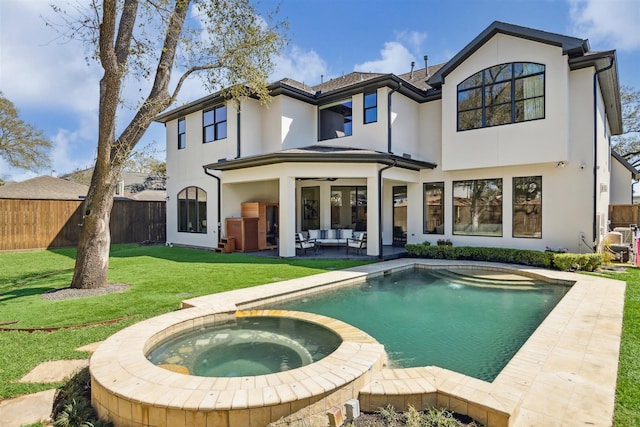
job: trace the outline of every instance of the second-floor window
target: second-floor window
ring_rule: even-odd
[[[319,140],[325,140],[343,137],[352,135],[352,100],[350,98],[320,106],[319,109]]]
[[[377,121],[377,95],[378,94],[375,92],[364,94],[364,124],[372,123]]]
[[[186,148],[186,123],[184,118],[182,118],[178,120],[178,149],[182,149]]]
[[[481,71],[469,77],[457,86],[457,97],[458,131],[474,129],[520,122],[544,118],[545,112],[545,65],[533,63],[509,63],[494,66]]]
[[[203,112],[203,142],[206,143],[226,138],[227,136],[227,110],[226,106],[219,106]]]

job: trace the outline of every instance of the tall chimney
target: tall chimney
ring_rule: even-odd
[[[415,61],[412,61],[411,64],[410,79],[411,81],[413,77],[413,73],[415,65]]]
[[[428,55],[424,55],[425,71],[426,77],[429,77],[430,75],[428,69]]]

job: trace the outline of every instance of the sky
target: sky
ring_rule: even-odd
[[[409,72],[411,62],[415,61],[416,69],[424,67],[423,55],[428,55],[430,65],[447,62],[495,20],[565,35],[588,39],[592,51],[616,49],[620,83],[640,90],[640,0],[278,0],[260,0],[256,10],[265,14],[278,8],[277,19],[288,21],[287,45],[277,60],[278,65],[269,81],[274,81],[287,77],[312,85],[355,71],[399,74]],[[35,172],[12,168],[0,157],[0,178],[6,181],[19,181],[41,175],[57,176],[94,165],[97,144],[98,88],[101,70],[97,63],[87,64],[85,47],[77,42],[63,42],[56,31],[45,23],[45,19],[56,21],[48,0],[0,0],[0,91],[18,108],[21,119],[43,131],[53,144],[50,154],[51,168]],[[154,150],[164,158],[164,125],[153,123],[137,147]],[[194,79],[180,91],[179,104],[197,99],[208,94]],[[131,99],[141,92],[139,87],[127,87]],[[125,121],[132,111],[124,109],[118,116]],[[63,6],[69,1],[57,0],[56,4]],[[72,5],[89,0],[72,0]]]

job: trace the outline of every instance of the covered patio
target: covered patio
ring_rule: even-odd
[[[324,229],[351,229],[355,232],[367,232],[366,256],[372,259],[388,259],[387,255],[398,252],[390,246],[394,240],[393,208],[394,204],[393,187],[419,183],[421,170],[436,168],[435,164],[389,153],[345,147],[310,146],[305,148],[284,150],[275,153],[221,161],[203,166],[205,173],[217,179],[219,198],[218,203],[221,208],[217,216],[220,223],[226,218],[239,216],[238,209],[241,203],[255,201],[277,203],[279,207],[277,228],[278,240],[278,257],[309,256],[341,256],[338,251],[345,248],[322,248],[319,254],[303,254],[296,250],[295,235],[313,228]],[[312,228],[306,221],[306,204],[303,209],[303,188],[317,188],[317,224]],[[342,196],[342,203],[352,203],[352,207],[356,212],[353,218],[344,208],[336,218],[337,206],[332,198],[339,189],[356,189],[356,197],[351,200],[346,196]],[[366,194],[363,205],[360,198],[361,192]],[[422,203],[416,199],[413,203]]]

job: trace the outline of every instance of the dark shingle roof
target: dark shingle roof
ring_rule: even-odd
[[[76,200],[83,199],[86,195],[88,191],[88,186],[50,176],[41,176],[24,181],[7,184],[0,188],[0,198],[9,199],[36,199],[59,200]]]
[[[418,69],[411,72],[399,75],[398,77],[420,89],[425,90],[425,91],[431,88],[431,86],[427,84],[426,80],[431,76],[440,70],[445,64],[439,64],[428,67],[429,74],[426,73],[427,68]]]
[[[314,93],[319,91],[324,93],[333,91],[348,87],[370,80],[388,75],[389,74],[377,73],[352,72],[337,78],[331,79],[318,85],[313,86]]]

